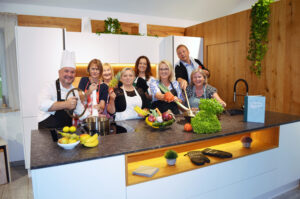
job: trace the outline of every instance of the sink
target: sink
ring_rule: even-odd
[[[233,116],[231,115],[241,115],[245,112],[241,109],[231,109],[226,111],[229,115]]]

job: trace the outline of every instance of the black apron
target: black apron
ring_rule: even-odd
[[[174,102],[170,102],[170,103],[163,101],[159,100],[154,102],[153,102],[151,106],[152,109],[158,108],[159,109],[161,113],[165,112],[169,109],[175,114],[179,114],[179,110],[177,104]],[[174,89],[172,82],[171,85],[172,89],[169,91],[175,96],[177,96],[177,92],[175,88]],[[161,90],[160,90],[162,94],[166,94]]]
[[[50,115],[49,117],[42,121],[38,123],[38,129],[53,128],[62,128],[65,126],[71,126],[72,124],[72,119],[67,113],[65,110],[57,110],[54,115]],[[61,92],[59,80],[58,78],[56,81],[57,100],[58,101],[66,101],[61,99]]]

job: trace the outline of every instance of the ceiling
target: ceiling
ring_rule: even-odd
[[[250,8],[251,3],[252,5],[257,0],[0,0],[3,3],[12,3],[45,6],[82,9],[97,11],[116,12],[161,17],[174,18],[186,20],[200,21],[204,21],[216,18],[230,14],[234,11],[238,11]]]

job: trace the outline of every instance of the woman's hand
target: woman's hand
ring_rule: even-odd
[[[109,89],[109,93],[108,93],[110,100],[115,100],[116,96],[116,95],[113,89]]]
[[[94,105],[93,108],[97,109],[99,114],[103,113],[104,110],[100,104],[96,104],[98,105]]]
[[[224,109],[226,107],[226,103],[223,101],[220,102],[220,103],[223,107]]]
[[[176,96],[174,98],[174,102],[178,102],[182,103],[182,100],[180,99]]]
[[[91,94],[94,90],[96,90],[98,85],[96,84],[98,83],[92,83],[89,87],[89,89],[88,89]]]
[[[145,116],[141,114],[138,113],[138,116],[144,118],[145,118]],[[142,109],[147,112],[148,112],[150,111],[146,108]]]

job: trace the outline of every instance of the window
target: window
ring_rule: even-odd
[[[5,76],[5,46],[4,37],[4,33],[3,29],[0,28],[0,108],[6,108],[7,106],[6,98],[7,94],[5,80],[6,79]]]

